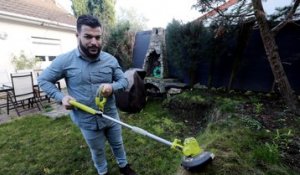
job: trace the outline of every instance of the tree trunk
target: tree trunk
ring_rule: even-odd
[[[253,7],[260,31],[261,37],[265,48],[266,54],[272,70],[274,77],[275,81],[278,85],[279,91],[283,97],[287,105],[291,110],[295,111],[297,106],[297,99],[292,88],[291,87],[283,67],[281,61],[279,53],[277,44],[276,44],[274,36],[268,24],[264,10],[262,5],[261,0],[252,0]]]

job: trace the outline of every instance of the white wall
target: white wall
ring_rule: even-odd
[[[0,19],[0,70],[6,70],[9,72],[15,71],[15,69],[11,62],[13,55],[19,55],[22,49],[28,57],[33,57],[37,55],[56,56],[62,53],[69,51],[77,46],[77,42],[75,34],[75,31],[62,30],[41,26],[23,23],[19,22],[9,21],[4,19]],[[33,38],[44,38],[52,40],[56,43],[50,44],[46,44],[40,43]]]
[[[13,55],[20,55],[22,50],[27,56],[32,58],[36,56],[36,55],[55,56],[73,49],[77,46],[77,40],[75,35],[75,31],[59,29],[52,28],[19,22],[4,19],[0,19],[0,72],[7,72],[8,74],[16,71],[14,67],[11,62]],[[44,63],[41,65],[37,65],[36,69],[44,68],[50,64],[50,62]],[[54,43],[43,43],[44,38]],[[0,82],[1,83],[5,82]]]

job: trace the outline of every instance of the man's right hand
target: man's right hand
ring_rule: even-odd
[[[62,104],[65,108],[65,109],[69,110],[73,109],[73,107],[69,102],[70,100],[74,100],[76,99],[68,95],[67,95],[65,96],[64,96],[62,100]]]

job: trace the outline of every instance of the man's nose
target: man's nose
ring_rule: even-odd
[[[98,41],[94,36],[91,40],[91,44],[97,44],[98,42]]]

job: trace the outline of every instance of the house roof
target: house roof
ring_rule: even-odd
[[[34,18],[45,20],[53,22],[60,23],[68,25],[75,26],[76,22],[76,20],[74,16],[66,11],[66,10],[58,5],[55,1],[56,0],[0,0],[0,11],[5,12],[7,12],[11,14],[15,14],[29,17]]]

